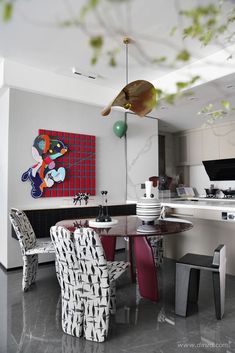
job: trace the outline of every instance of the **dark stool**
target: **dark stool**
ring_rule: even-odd
[[[207,270],[212,272],[213,285],[214,289],[214,295],[216,318],[218,319],[222,319],[224,313],[225,293],[226,258],[226,249],[225,245],[219,245],[214,252],[214,256],[207,256],[188,253],[176,262],[176,281],[175,304],[175,314],[186,317],[187,315],[187,308],[188,302],[197,302],[198,298],[200,275],[200,270]]]

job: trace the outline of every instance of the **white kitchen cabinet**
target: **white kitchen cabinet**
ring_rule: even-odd
[[[200,130],[195,130],[197,131],[190,132],[188,136],[189,144],[189,165],[200,165],[202,162],[202,131]]]
[[[189,136],[190,135],[186,134],[185,134],[176,135],[176,165],[178,166],[189,165]]]
[[[219,136],[219,158],[222,159],[231,158],[235,158],[235,124],[228,124],[230,125],[221,126],[219,130],[217,127],[217,132]]]
[[[196,165],[201,164],[202,160],[202,135],[201,131],[193,131],[185,134],[181,134],[177,135],[176,140],[176,149],[177,153],[176,164],[177,166],[192,165]]]
[[[213,160],[218,159],[220,158],[219,145],[219,137],[217,136],[219,132],[218,129],[219,128],[209,128],[202,130],[202,160]]]
[[[191,130],[185,131],[176,135],[176,166],[190,166],[201,165],[203,160],[210,160],[231,158],[235,158],[235,124],[233,123],[217,125],[208,128]]]

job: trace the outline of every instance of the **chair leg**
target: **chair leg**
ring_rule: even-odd
[[[109,322],[110,300],[110,292],[109,288],[106,290],[102,290],[102,296],[91,299],[88,298],[85,303],[84,329],[84,333],[85,339],[98,342],[104,342],[108,334]]]
[[[156,268],[157,267],[159,267],[163,262],[163,238],[161,237],[150,237],[152,236],[148,237],[148,240],[152,249],[153,253],[154,260]]]
[[[180,263],[176,263],[176,281],[175,288],[176,286],[175,297],[175,314],[185,317],[186,317],[187,313],[188,295],[189,290],[190,270],[191,270],[190,266],[185,265]]]
[[[189,288],[188,295],[188,301],[191,302],[197,303],[198,301],[199,291],[200,273],[200,269],[196,269],[192,268],[190,272]]]
[[[57,263],[57,270],[59,270],[59,280],[61,288],[62,310],[62,328],[65,333],[71,335],[78,337],[82,336],[83,329],[84,311],[84,307],[83,302],[80,297],[79,287],[77,289],[77,279],[76,272],[74,272],[69,268],[63,268],[60,263]]]
[[[112,281],[110,285],[110,291],[111,289],[110,298],[110,314],[115,314],[116,312],[116,282],[114,281]]]
[[[77,300],[74,296],[74,290],[70,288],[69,291],[62,290],[62,328],[65,333],[73,336],[80,337],[82,336],[83,328],[84,308],[83,304],[80,299],[79,297]]]
[[[27,291],[31,285],[32,284],[35,282],[37,273],[38,263],[38,255],[36,254],[32,255],[27,255],[23,256],[23,270],[22,289],[23,291]]]
[[[225,297],[225,272],[222,268],[220,272],[214,272],[212,273],[214,292],[214,297],[215,307],[216,317],[218,320],[222,319],[223,315],[224,315]]]

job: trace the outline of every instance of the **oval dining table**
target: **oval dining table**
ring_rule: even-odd
[[[121,237],[129,240],[129,257],[131,273],[131,279],[133,280],[135,276],[133,261],[133,255],[135,258],[135,265],[139,289],[141,297],[148,299],[152,301],[157,301],[159,297],[158,292],[157,272],[152,249],[148,240],[149,236],[156,237],[179,233],[190,230],[193,226],[192,222],[176,218],[167,218],[155,221],[155,225],[151,225],[151,232],[148,232],[148,227],[144,230],[139,231],[142,224],[142,221],[136,216],[131,215],[127,216],[118,216],[114,218],[119,222],[117,224],[111,227],[99,227],[91,226],[100,236],[106,257],[108,261],[114,261],[116,244],[116,238]],[[62,220],[56,223],[57,226],[62,226],[74,232],[76,228],[85,227],[89,227],[89,218],[82,218],[80,219],[72,219]]]

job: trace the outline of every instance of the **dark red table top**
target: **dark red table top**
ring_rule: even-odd
[[[113,218],[118,220],[118,224],[112,227],[108,228],[100,228],[92,227],[99,234],[103,236],[107,235],[111,236],[124,237],[149,236],[164,236],[164,235],[180,233],[188,230],[192,228],[193,224],[187,220],[183,220],[175,218],[167,218],[163,220],[159,220],[155,222],[154,229],[154,233],[137,232],[137,228],[143,223],[137,216],[118,216]],[[62,220],[55,225],[63,226],[72,231],[79,227],[89,227],[89,219],[88,218],[84,219],[78,219]]]

